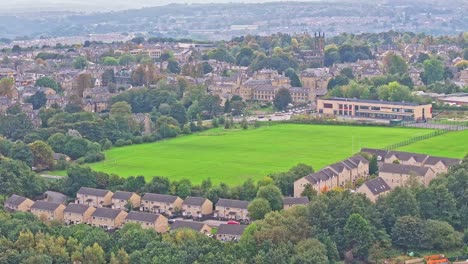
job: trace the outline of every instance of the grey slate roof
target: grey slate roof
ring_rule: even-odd
[[[228,199],[224,199],[220,198],[216,204],[216,207],[221,206],[221,207],[236,208],[247,209],[249,202],[247,201],[238,200]]]
[[[119,210],[107,208],[104,208],[100,207],[95,210],[92,215],[94,217],[100,217],[105,218],[114,219],[123,211]]]
[[[189,196],[184,200],[183,205],[199,206],[203,205],[203,203],[208,199],[201,197],[191,197]]]
[[[14,194],[8,198],[5,202],[5,204],[16,206],[17,206],[24,202],[27,198]]]
[[[378,157],[381,157],[382,162],[383,160],[387,154],[387,152],[386,150],[376,149],[367,148],[363,148],[362,147],[361,152],[365,152]]]
[[[83,204],[77,204],[71,203],[65,208],[64,212],[67,213],[83,214],[91,207]]]
[[[125,200],[127,200],[131,198],[131,196],[135,193],[131,192],[121,191],[117,191],[113,194],[112,199]]]
[[[384,192],[391,190],[391,189],[387,183],[380,177],[367,181],[364,183],[367,187],[374,195],[378,195]]]
[[[44,201],[36,201],[31,207],[31,209],[34,209],[48,211],[54,211],[62,204],[57,203],[53,203]]]
[[[390,157],[394,155],[398,160],[402,160],[406,161],[412,158],[416,160],[418,162],[423,162],[428,156],[429,155],[406,152],[394,151],[389,151],[385,157],[385,159],[389,159]]]
[[[424,162],[424,164],[433,165],[437,164],[439,161],[443,163],[447,167],[456,165],[461,163],[461,160],[459,159],[451,158],[439,157],[433,156],[429,156]]]
[[[78,194],[88,195],[100,197],[104,197],[110,191],[106,190],[91,188],[85,187],[81,187],[77,193]]]
[[[247,226],[245,225],[234,225],[226,224],[222,224],[218,227],[217,234],[220,235],[228,235],[241,236]]]
[[[283,200],[283,204],[286,205],[302,205],[310,203],[308,197],[284,197]]]
[[[55,203],[60,203],[64,204],[67,200],[67,196],[64,194],[58,192],[52,191],[46,191],[43,195],[45,201]]]
[[[422,176],[426,175],[428,171],[432,170],[431,168],[427,167],[417,166],[407,165],[397,164],[393,164],[385,163],[379,168],[379,172],[382,173],[390,173],[408,175],[413,174],[417,176]]]
[[[190,221],[186,221],[176,220],[171,227],[171,230],[175,230],[185,228],[191,229],[196,231],[200,232],[205,224],[198,222]]]
[[[127,216],[126,219],[127,220],[144,222],[153,223],[162,215],[143,212],[134,211],[130,211]]]
[[[169,203],[174,203],[178,197],[176,196],[160,194],[146,193],[142,198],[142,200],[152,201],[156,202]]]

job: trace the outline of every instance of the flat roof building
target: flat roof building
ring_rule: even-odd
[[[394,102],[374,100],[364,100],[348,98],[330,98],[328,99],[317,99],[317,113],[324,115],[345,116],[345,117],[377,119],[414,121],[432,119],[432,104],[420,105],[415,103],[403,102]]]

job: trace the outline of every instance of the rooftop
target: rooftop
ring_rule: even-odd
[[[346,98],[332,97],[334,98],[324,99],[318,99],[321,100],[328,100],[335,101],[350,102],[363,103],[380,104],[391,105],[410,106],[418,106],[419,104],[408,102],[393,102],[389,101],[373,100],[366,100],[351,98]]]
[[[109,193],[111,191],[106,190],[91,188],[85,187],[81,187],[77,193],[78,194],[89,195],[94,196],[103,197]]]
[[[244,225],[238,225],[226,224],[222,224],[218,227],[217,234],[226,235],[230,235],[241,236],[246,228],[248,226]]]
[[[31,207],[31,209],[34,209],[48,211],[54,211],[62,204],[57,203],[53,203],[44,201],[36,201]]]
[[[378,195],[387,191],[391,190],[391,189],[385,181],[380,177],[367,181],[364,183],[367,187],[374,195]]]
[[[105,218],[114,219],[123,211],[121,210],[117,210],[108,208],[104,208],[100,207],[102,208],[97,208],[92,215],[94,217],[100,217]]]
[[[171,225],[171,230],[174,230],[186,228],[194,230],[200,232],[205,224],[198,222],[190,221],[186,221],[176,220],[172,226]]]
[[[247,209],[249,202],[247,201],[238,200],[228,199],[224,199],[220,198],[216,204],[216,207],[221,206],[221,207],[236,208]]]
[[[162,215],[157,214],[148,213],[144,212],[130,211],[127,216],[126,219],[126,220],[153,223]]]

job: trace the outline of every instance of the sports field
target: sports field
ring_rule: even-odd
[[[173,180],[178,180],[186,178],[197,184],[208,177],[215,183],[224,182],[231,185],[239,184],[249,178],[257,180],[273,172],[285,171],[299,163],[310,164],[316,170],[334,162],[344,159],[359,151],[361,147],[381,148],[391,144],[399,142],[412,137],[432,132],[427,129],[349,126],[309,125],[284,124],[245,130],[233,130],[215,129],[200,133],[159,142],[118,148],[114,148],[106,152],[106,161],[89,165],[94,169],[123,176],[142,175],[149,179],[153,176],[165,176]]]
[[[463,131],[451,132],[446,134],[435,137],[422,141],[417,142],[407,146],[400,148],[399,150],[419,153],[423,153],[436,156],[448,157],[459,158],[463,158],[468,152],[468,129]]]

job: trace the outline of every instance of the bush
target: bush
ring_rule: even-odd
[[[118,139],[115,144],[116,147],[126,146],[127,145],[131,145],[132,143],[132,141],[130,140]]]
[[[224,125],[225,121],[225,117],[224,116],[220,116],[218,119],[218,123],[221,125]]]
[[[105,159],[105,155],[103,153],[99,152],[90,152],[84,157],[83,158],[84,162],[88,163],[97,162],[101,161]]]
[[[133,144],[142,144],[144,142],[143,137],[144,136],[136,136],[132,141]]]
[[[110,140],[106,139],[105,140],[101,140],[100,143],[102,150],[107,150],[111,148],[112,146],[112,142]]]

